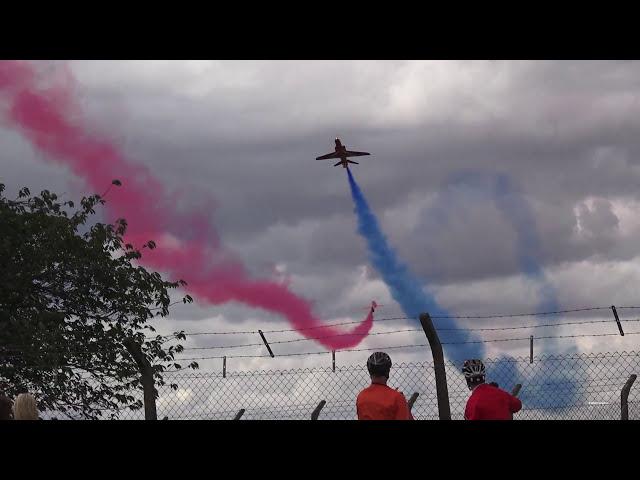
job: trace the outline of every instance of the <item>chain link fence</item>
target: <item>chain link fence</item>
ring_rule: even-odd
[[[309,420],[314,410],[323,399],[326,403],[319,416],[319,420],[350,420],[356,418],[355,402],[358,392],[370,384],[368,374],[363,364],[345,367],[311,368],[276,371],[270,370],[222,373],[208,372],[173,372],[165,374],[167,382],[178,384],[177,391],[166,386],[160,388],[157,402],[158,418],[181,419],[233,419],[240,409],[245,409],[242,420]],[[620,420],[620,391],[631,374],[640,372],[640,354],[636,352],[615,353],[585,354],[534,357],[533,362],[528,358],[505,357],[485,360],[488,382],[497,382],[501,388],[509,391],[518,383],[523,384],[519,396],[523,403],[523,410],[514,416],[519,420],[568,419],[575,420]],[[400,363],[392,367],[389,385],[402,391],[408,399],[415,391],[419,394],[412,411],[416,419],[437,419],[438,415],[433,363]],[[452,419],[463,419],[465,405],[470,393],[456,363],[446,362],[446,370]],[[633,387],[629,396],[629,419],[640,419],[640,402]],[[142,411],[121,411],[120,419],[142,419],[144,415]]]

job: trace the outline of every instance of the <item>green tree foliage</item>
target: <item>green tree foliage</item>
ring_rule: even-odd
[[[164,385],[163,371],[182,368],[173,356],[184,348],[174,341],[186,339],[183,331],[164,337],[155,333],[151,319],[168,316],[171,305],[169,291],[186,283],[165,281],[158,272],[151,272],[136,264],[145,248],[156,248],[151,240],[139,250],[123,242],[127,226],[125,219],[119,219],[113,225],[90,221],[97,207],[105,202],[98,194],[83,198],[78,209],[71,201],[61,203],[55,194],[45,190],[33,197],[27,188],[22,189],[15,200],[6,199],[4,185],[0,183],[0,391],[12,396],[28,390],[37,396],[40,408],[62,412],[73,418],[103,418],[108,415],[117,416],[120,409],[143,407],[139,396],[134,394],[140,389],[140,376],[136,363],[123,345],[134,340],[153,366],[154,385]],[[183,298],[184,303],[193,301],[188,295]],[[188,368],[199,368],[193,361]]]

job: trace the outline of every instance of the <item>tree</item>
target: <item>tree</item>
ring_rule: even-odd
[[[165,336],[156,334],[151,319],[168,316],[171,303],[169,291],[185,285],[185,281],[170,282],[136,264],[142,256],[141,250],[156,248],[151,240],[140,249],[124,243],[127,222],[119,218],[114,224],[90,223],[96,207],[106,202],[100,195],[85,196],[76,210],[73,201],[60,202],[55,194],[45,190],[33,197],[27,188],[22,189],[15,200],[6,199],[4,184],[0,185],[0,389],[12,396],[26,390],[36,394],[41,409],[63,412],[72,418],[100,418],[106,415],[117,416],[120,410],[142,408],[142,402],[133,395],[141,386],[139,363],[129,351],[137,348],[152,370],[155,385],[166,385],[162,374],[169,368],[183,368],[173,357],[184,348],[171,342],[185,339],[184,331]],[[193,301],[188,295],[181,300],[185,303]],[[198,363],[192,362],[188,368],[198,368]]]

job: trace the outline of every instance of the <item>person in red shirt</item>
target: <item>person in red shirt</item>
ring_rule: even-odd
[[[360,392],[356,402],[358,420],[413,420],[407,401],[404,395],[396,389],[390,388],[387,384],[392,363],[389,355],[383,352],[376,352],[371,355],[367,361],[367,368],[371,378],[371,385]]]
[[[485,384],[486,371],[485,367],[481,360],[465,360],[463,367],[463,371],[468,386],[472,393],[466,404],[465,415],[465,420],[513,420],[513,414],[521,410],[522,404],[518,398],[492,384]]]

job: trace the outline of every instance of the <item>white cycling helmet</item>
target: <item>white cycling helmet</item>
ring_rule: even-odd
[[[484,365],[482,361],[478,359],[471,359],[465,361],[463,365],[462,371],[468,384],[471,385],[480,383],[484,382],[486,374],[486,370]]]

